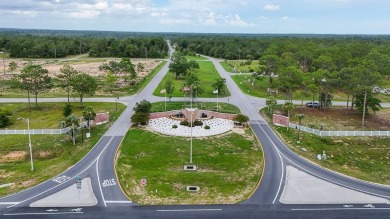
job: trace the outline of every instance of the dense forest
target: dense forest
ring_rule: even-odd
[[[8,53],[13,58],[59,58],[88,52],[91,57],[126,57],[133,58],[138,57],[161,58],[165,58],[168,52],[168,47],[163,37],[145,36],[142,35],[123,38],[107,38],[76,36],[62,36],[43,34],[45,35],[31,34],[19,34],[16,32],[0,32],[0,48]]]

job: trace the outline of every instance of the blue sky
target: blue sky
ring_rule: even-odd
[[[94,30],[123,31],[174,32],[223,33],[298,33],[321,34],[390,34],[390,1],[385,0],[240,0],[0,0],[0,27],[7,28]]]

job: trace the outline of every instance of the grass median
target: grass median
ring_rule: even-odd
[[[184,171],[183,166],[189,163],[190,143],[188,138],[165,136],[141,129],[133,128],[127,133],[120,149],[120,153],[116,167],[119,179],[122,187],[131,200],[137,203],[146,205],[155,204],[221,204],[236,203],[246,199],[256,187],[262,171],[262,153],[258,142],[250,130],[244,130],[242,134],[230,133],[219,136],[203,138],[193,140],[193,163],[198,167],[198,171]],[[199,186],[200,192],[186,192],[186,185]],[[147,186],[141,186],[140,179],[147,179]]]

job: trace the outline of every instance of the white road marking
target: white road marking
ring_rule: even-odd
[[[162,212],[183,212],[198,211],[222,211],[222,209],[174,209],[170,210],[157,210],[155,211]]]
[[[19,202],[0,202],[0,205],[15,205],[21,203]]]
[[[339,183],[328,179],[324,177],[314,173],[302,167],[291,160],[284,154],[277,149],[280,154],[297,167],[298,167],[302,170],[303,170],[312,175],[329,182],[343,187],[351,189],[356,191],[361,192],[372,195],[389,199],[390,197],[388,196],[383,195],[370,192],[362,190]],[[320,168],[327,171],[338,174],[344,177],[346,177],[345,176],[333,171],[331,171],[319,165],[312,162],[310,162],[310,163],[315,165]],[[282,141],[279,137],[275,135],[279,142],[285,147],[289,150],[290,150]],[[351,179],[355,180],[355,178],[349,177]],[[363,182],[365,181],[358,180],[358,181]],[[293,152],[297,157],[299,155],[297,155]],[[269,137],[267,133],[266,135]]]
[[[278,197],[280,192],[283,179],[284,175],[284,165],[283,160],[281,156],[281,153],[275,144],[270,137],[261,126],[258,122],[257,125],[261,128],[264,133],[268,138],[276,150],[279,156],[280,160],[282,164],[282,173],[281,178],[278,189],[277,194],[276,194],[274,199],[272,203],[273,205],[276,201],[277,197]]]
[[[290,209],[293,211],[324,211],[341,210],[390,210],[390,208],[317,208],[319,209],[314,208],[312,209]]]
[[[54,215],[69,214],[81,214],[85,212],[57,212],[55,213],[14,213],[2,214],[5,216],[10,216],[25,215]]]
[[[6,207],[9,208],[11,208],[19,204],[27,201],[34,198],[39,196],[60,186],[64,184],[59,184],[55,186],[40,193],[24,200],[15,204],[11,206]],[[88,169],[97,161],[100,156],[104,151],[110,143],[113,138],[113,135],[110,140],[103,149],[102,151],[96,159],[91,162],[91,164],[78,174],[75,176],[71,178],[67,181],[66,182],[70,181],[71,180],[76,178],[76,176],[80,175]],[[99,141],[100,143],[100,140]],[[100,183],[99,184],[100,186]]]
[[[134,203],[131,201],[127,201],[125,200],[123,201],[109,200],[104,201],[107,203]]]
[[[96,172],[98,180],[99,187],[102,199],[105,207],[107,207],[105,199],[103,194],[101,185],[100,180],[98,169],[98,165],[99,159],[97,159],[96,164]]]

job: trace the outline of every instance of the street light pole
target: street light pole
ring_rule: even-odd
[[[31,167],[31,171],[35,170],[34,169],[33,165],[32,150],[31,136],[30,127],[30,122],[29,118],[24,118],[21,117],[17,119],[23,119],[27,124],[28,129],[29,143],[30,157]]]
[[[118,106],[119,97],[117,97],[116,100],[116,112],[118,109],[117,104]]]
[[[192,163],[192,127],[193,129],[192,124],[192,118],[193,110],[191,107],[191,116],[190,114],[191,123],[190,123],[191,125],[190,130],[191,128],[190,133],[190,137],[191,135],[190,140],[190,163]]]

